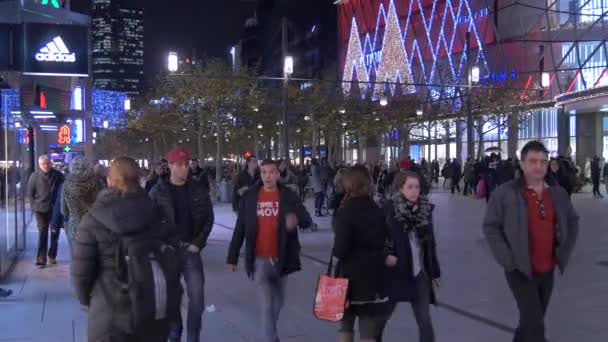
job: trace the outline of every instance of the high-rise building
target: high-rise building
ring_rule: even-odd
[[[143,6],[139,5],[137,1],[129,0],[92,0],[91,16],[92,20],[92,68],[94,87],[101,89],[122,91],[132,94],[139,94],[143,83],[144,63],[144,33]]]

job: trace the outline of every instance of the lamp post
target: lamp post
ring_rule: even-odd
[[[290,160],[289,150],[288,127],[287,103],[288,97],[288,85],[289,77],[293,72],[293,66],[294,64],[293,57],[287,55],[284,59],[284,71],[283,86],[283,90],[282,123],[282,128],[283,152],[283,156],[286,160]]]
[[[171,72],[176,72],[178,69],[178,56],[177,52],[170,52],[168,56],[168,70]]]

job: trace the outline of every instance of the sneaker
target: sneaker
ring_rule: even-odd
[[[56,258],[49,258],[49,263],[52,265],[57,265],[57,263]]]
[[[9,289],[10,290],[5,290],[1,288],[0,289],[0,298],[5,298],[10,296],[13,292],[13,291]]]

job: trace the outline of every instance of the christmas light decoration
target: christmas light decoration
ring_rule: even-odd
[[[359,35],[359,31],[356,22],[356,18],[353,18],[352,23],[351,30],[343,76],[343,88],[344,92],[348,93],[350,92],[352,83],[350,83],[353,79],[353,72],[354,74],[356,71],[357,81],[368,82],[369,80],[369,76],[364,64],[363,52]],[[367,88],[367,83],[359,83],[360,89],[363,94]]]
[[[113,128],[119,126],[127,120],[125,108],[125,102],[127,98],[127,94],[124,92],[94,89],[92,94],[93,116],[93,127]],[[105,126],[107,121],[107,127]]]
[[[405,87],[404,91],[408,93],[415,92],[415,88],[410,84],[413,83],[412,73],[408,61],[408,57],[403,45],[401,30],[400,25],[395,6],[393,1],[390,2],[388,17],[386,23],[386,28],[383,41],[380,67],[377,72],[376,81],[381,83],[376,84],[374,93],[376,97],[381,96],[384,92],[384,82],[400,82],[409,83]],[[391,84],[391,93],[395,94],[396,84]]]
[[[387,12],[383,3],[380,4],[373,41],[368,31],[361,40],[356,17],[353,17],[344,68],[343,79],[343,90],[348,94],[351,89],[351,83],[354,79],[364,82],[374,81],[370,75],[376,75],[375,81],[397,83],[413,83],[412,65],[419,67],[421,75],[417,78],[428,84],[446,80],[437,80],[438,66],[446,60],[452,78],[449,82],[460,83],[467,74],[467,53],[469,46],[458,47],[455,42],[458,34],[467,31],[471,32],[471,45],[476,44],[476,54],[471,57],[473,62],[480,66],[481,79],[485,79],[491,74],[476,19],[488,16],[488,9],[484,8],[474,11],[469,0],[433,1],[431,9],[425,8],[422,0],[410,0],[404,26],[399,20],[394,0],[390,0]],[[384,84],[377,84],[374,88],[374,94],[377,99],[384,87]],[[422,25],[425,34],[421,37],[413,28]],[[364,96],[368,88],[366,83],[358,83]],[[404,87],[404,92],[414,92],[415,88],[410,85]],[[413,16],[419,17],[418,22],[413,22]],[[391,91],[394,95],[395,85],[391,85]],[[456,60],[456,53],[460,53],[460,60]],[[378,37],[382,31],[384,36]],[[381,40],[382,46],[377,46]],[[422,56],[427,56],[426,61]]]

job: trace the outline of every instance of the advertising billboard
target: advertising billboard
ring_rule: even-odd
[[[88,35],[87,28],[83,26],[67,25],[61,25],[32,23],[25,25],[25,54],[23,57],[23,72],[27,75],[56,76],[77,76],[84,77],[88,76],[88,62],[89,58]]]

